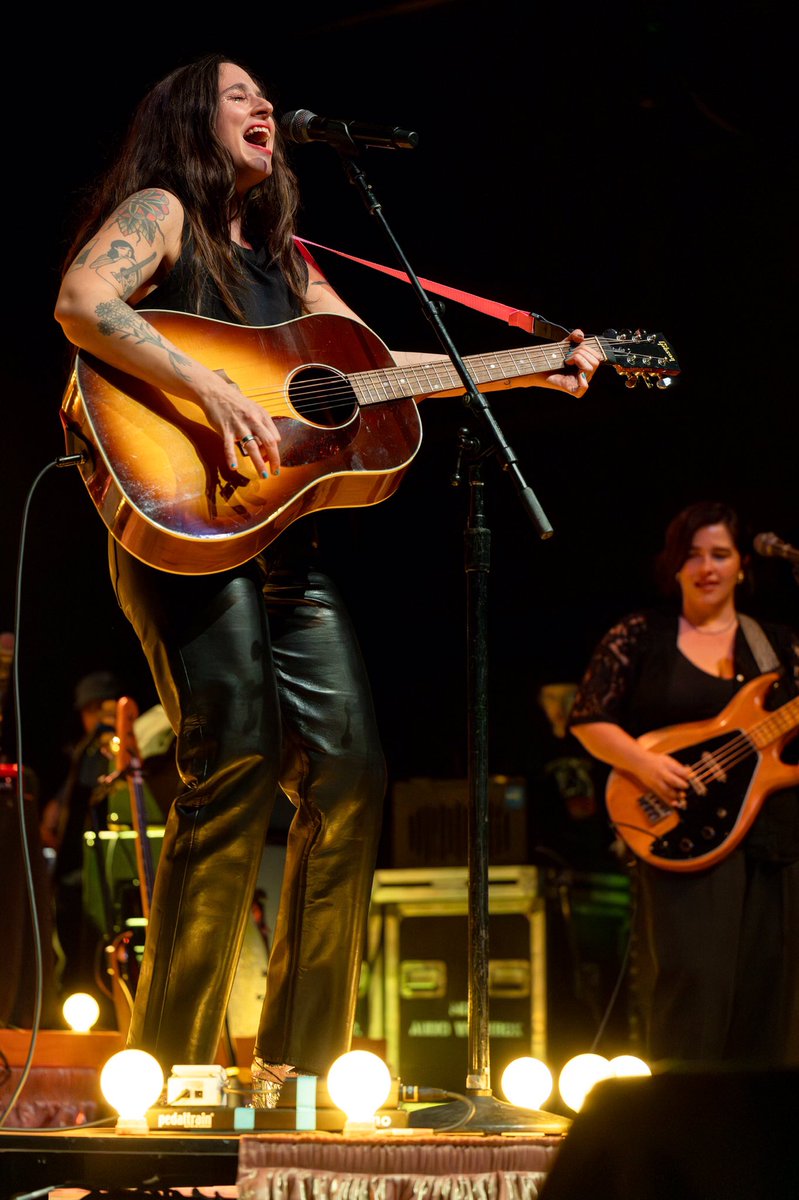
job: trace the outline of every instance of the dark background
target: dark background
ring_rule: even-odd
[[[772,3],[575,6],[422,0],[379,7],[356,3],[174,10],[73,8],[70,17],[26,15],[6,57],[6,302],[1,629],[13,630],[20,581],[18,660],[24,758],[48,793],[64,772],[62,745],[76,730],[71,698],[76,678],[100,666],[116,669],[143,709],[156,701],[143,656],[112,595],[106,572],[105,531],[76,470],[46,470],[64,447],[57,413],[66,380],[68,349],[51,313],[79,191],[104,167],[139,95],[166,71],[201,52],[221,50],[266,79],[279,112],[302,107],[324,115],[396,124],[420,133],[414,152],[367,151],[361,162],[395,234],[418,274],[597,334],[612,326],[664,333],[681,363],[681,382],[669,391],[629,389],[605,367],[582,400],[539,389],[489,395],[496,416],[556,534],[542,542],[505,476],[492,464],[485,474],[491,549],[489,640],[491,771],[516,772],[527,760],[540,682],[578,677],[597,638],[614,618],[654,597],[650,568],[668,518],[687,502],[718,495],[738,505],[751,525],[799,543],[795,489],[797,376],[794,290],[797,182],[792,50]],[[451,487],[457,432],[468,414],[459,399],[424,402],[425,442],[396,496],[375,508],[323,514],[326,545],[357,622],[371,674],[392,779],[466,776],[465,591],[462,548],[468,489]],[[297,146],[291,156],[305,195],[299,233],[323,244],[394,266],[389,248],[329,146]],[[318,251],[336,286],[391,347],[439,348],[410,287]],[[526,335],[450,302],[444,320],[462,355],[529,343]],[[796,622],[798,592],[787,562],[758,559],[752,613]],[[16,754],[7,718],[5,753]]]

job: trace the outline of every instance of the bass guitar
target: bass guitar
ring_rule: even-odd
[[[691,768],[693,775],[684,806],[675,807],[645,789],[635,776],[614,768],[605,787],[608,815],[617,832],[637,857],[656,867],[675,872],[698,871],[718,863],[738,845],[750,829],[765,799],[773,792],[799,783],[799,767],[782,762],[782,750],[799,725],[799,696],[770,712],[764,702],[780,674],[772,671],[746,683],[717,717],[708,720],[672,726],[645,734],[638,741],[646,749],[670,755]]]
[[[463,383],[449,360],[411,367],[396,367],[385,344],[368,327],[339,314],[312,314],[277,326],[247,327],[180,313],[154,311],[140,314],[182,351],[231,379],[269,412],[280,432],[281,475],[263,480],[245,457],[234,470],[226,460],[221,439],[197,406],[142,382],[79,351],[60,407],[68,454],[82,453],[81,474],[93,503],[111,534],[133,555],[151,566],[179,574],[207,574],[238,566],[260,552],[296,519],[319,509],[373,505],[393,494],[420,447],[422,430],[416,404],[425,397],[463,394]],[[661,334],[611,332],[588,340],[632,387],[639,381],[667,387],[680,372],[675,355]],[[463,360],[477,386],[484,390],[505,386],[539,371],[562,368],[572,345],[567,341],[476,356]]]

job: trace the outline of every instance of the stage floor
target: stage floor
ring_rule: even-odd
[[[3,1198],[77,1189],[108,1191],[124,1188],[134,1197],[138,1188],[147,1194],[171,1188],[237,1188],[235,1193],[255,1198],[290,1189],[298,1182],[306,1193],[321,1196],[335,1194],[345,1176],[371,1180],[391,1178],[391,1189],[397,1198],[417,1194],[420,1175],[435,1180],[435,1191],[454,1175],[484,1180],[481,1192],[488,1197],[496,1189],[484,1184],[490,1175],[495,1180],[508,1173],[529,1178],[528,1194],[535,1195],[563,1140],[563,1136],[404,1133],[400,1136],[385,1134],[356,1138],[324,1133],[221,1135],[209,1132],[176,1133],[154,1132],[142,1137],[119,1136],[111,1130],[86,1129],[78,1131],[0,1131],[0,1194]]]
[[[234,1185],[237,1178],[240,1137],[200,1133],[181,1134],[155,1133],[140,1137],[119,1137],[113,1129],[54,1131],[0,1131],[0,1195],[5,1198],[50,1187],[81,1187],[91,1189]]]

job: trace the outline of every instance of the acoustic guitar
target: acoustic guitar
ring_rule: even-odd
[[[684,807],[675,807],[648,791],[632,774],[616,769],[610,772],[606,787],[607,810],[613,826],[634,854],[651,865],[675,872],[694,872],[710,867],[728,855],[748,833],[766,798],[775,791],[799,784],[799,766],[785,764],[781,758],[783,748],[799,726],[799,696],[771,711],[765,709],[765,699],[780,675],[772,671],[746,683],[716,718],[678,725],[647,733],[637,740],[648,750],[668,754],[691,768],[693,776]]]
[[[80,472],[95,507],[112,535],[133,555],[153,567],[184,575],[213,573],[237,566],[259,553],[299,517],[320,509],[374,505],[393,494],[420,447],[422,432],[416,404],[425,397],[463,394],[463,383],[449,360],[405,368],[396,367],[386,346],[368,327],[342,315],[313,314],[277,326],[249,327],[178,313],[155,311],[140,314],[182,351],[231,379],[269,412],[280,432],[281,475],[263,480],[246,457],[233,470],[223,454],[223,442],[197,406],[144,383],[80,351],[62,400],[61,414],[68,454],[84,453]],[[680,372],[675,355],[661,334],[611,332],[588,340],[632,387],[639,381],[667,387]],[[573,345],[566,341],[468,357],[464,363],[479,388],[492,389],[541,371],[561,368]]]

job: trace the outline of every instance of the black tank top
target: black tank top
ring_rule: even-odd
[[[204,282],[198,315],[224,321],[249,325],[273,325],[288,321],[301,315],[301,306],[289,288],[279,266],[265,247],[250,249],[234,246],[245,275],[245,283],[233,290],[245,316],[244,323],[225,305],[216,286],[209,277]],[[186,225],[180,258],[164,281],[142,301],[135,306],[137,310],[165,310],[183,312],[194,312],[188,265],[194,252],[193,236]]]

